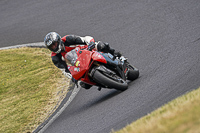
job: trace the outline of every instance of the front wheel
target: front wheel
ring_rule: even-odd
[[[114,88],[118,90],[123,91],[127,89],[128,88],[128,84],[125,82],[127,81],[125,81],[118,76],[116,75],[109,75],[105,73],[101,72],[97,70],[96,70],[93,75],[94,80],[99,83],[109,88]]]

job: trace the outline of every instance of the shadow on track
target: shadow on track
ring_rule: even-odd
[[[119,91],[114,89],[110,89],[110,93],[109,91],[107,94],[95,99],[94,101],[89,104],[85,105],[88,107],[91,107],[95,105],[95,106],[99,104],[112,98],[113,97],[117,96],[117,95],[122,93],[126,91],[127,90],[123,91]],[[128,84],[129,87],[133,85],[134,85],[135,82],[134,81],[138,80],[140,77],[139,78],[133,81],[129,81]],[[129,89],[128,87],[127,91]]]
[[[87,106],[90,107],[91,107],[95,105],[95,106],[99,104],[112,98],[113,97],[117,96],[118,94],[123,93],[121,91],[113,90],[107,94],[102,96],[98,98]]]
[[[91,99],[90,102],[88,102],[80,106],[74,110],[72,111],[68,111],[67,115],[69,119],[71,116],[77,115],[81,113],[86,112],[91,109],[92,109],[96,106],[97,106],[102,103],[116,96],[121,93],[123,92],[115,90],[110,90],[109,92],[102,96],[102,95],[98,97]],[[83,89],[82,87],[81,89]]]

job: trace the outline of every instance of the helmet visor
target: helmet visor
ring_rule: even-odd
[[[50,50],[53,51],[57,51],[58,47],[58,42],[53,42],[49,47]]]
[[[48,47],[51,51],[56,52],[57,52],[59,48],[59,43],[58,42],[54,42]]]

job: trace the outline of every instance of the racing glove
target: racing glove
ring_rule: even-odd
[[[78,89],[78,80],[76,80],[76,79],[72,77],[71,81],[72,79],[72,81],[77,87]]]

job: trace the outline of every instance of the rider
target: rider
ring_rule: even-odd
[[[66,53],[70,52],[71,50],[75,49],[76,46],[79,45],[81,49],[84,48],[86,48],[95,44],[95,48],[98,52],[99,51],[107,53],[110,53],[115,56],[119,57],[121,56],[120,52],[115,52],[115,50],[111,48],[110,47],[108,43],[104,43],[100,41],[99,42],[95,42],[93,37],[89,36],[82,37],[75,35],[65,35],[65,36],[61,38],[61,37],[58,33],[54,32],[51,32],[47,34],[44,39],[44,42],[47,48],[52,51],[51,56],[53,62],[55,66],[61,69],[65,69],[65,72],[69,75],[71,75],[64,58],[65,58]],[[84,88],[88,89],[92,86],[82,82],[81,85]],[[75,81],[75,80],[72,76],[72,81],[76,82]],[[81,45],[83,46],[80,46]]]

